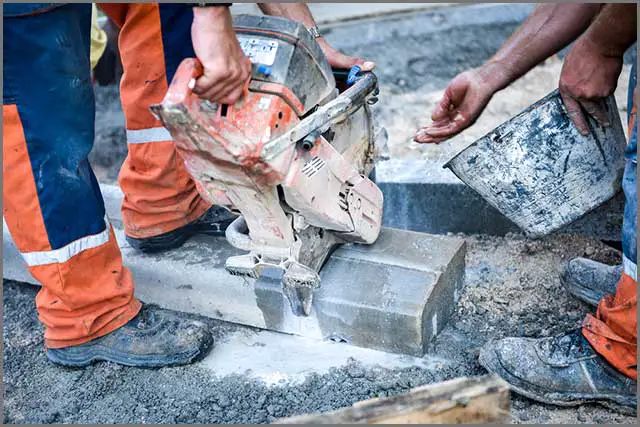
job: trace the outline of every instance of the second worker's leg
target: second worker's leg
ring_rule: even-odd
[[[149,111],[150,106],[161,102],[180,62],[186,57],[195,57],[192,47],[190,34],[192,17],[191,7],[184,4],[131,3],[127,4],[101,4],[100,6],[120,28],[119,43],[124,72],[121,83],[121,98],[126,119],[128,147],[129,151],[120,173],[119,182],[124,194],[122,211],[127,239],[132,246],[144,252],[157,252],[178,247],[196,233],[223,235],[227,225],[236,217],[224,208],[213,206],[201,198],[179,155],[175,149],[169,133]]]

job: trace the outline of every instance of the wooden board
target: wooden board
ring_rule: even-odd
[[[393,397],[372,399],[356,403],[352,406],[331,412],[298,416],[276,420],[276,424],[357,424],[361,423],[376,424],[482,423],[508,423],[510,419],[510,396],[507,384],[499,377],[487,375],[479,377],[463,377],[441,383],[427,385],[413,389],[405,394]]]

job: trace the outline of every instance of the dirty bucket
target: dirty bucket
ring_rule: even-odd
[[[611,126],[603,127],[589,117],[590,135],[585,137],[577,131],[567,114],[558,91],[556,90],[466,148],[445,164],[461,180],[476,191],[490,204],[515,223],[530,237],[539,237],[557,230],[581,217],[612,197],[619,191],[624,165],[625,137],[614,97],[610,96],[606,102],[607,112]]]

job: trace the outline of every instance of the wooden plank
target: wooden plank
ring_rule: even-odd
[[[416,388],[402,395],[386,398],[379,398],[358,402],[350,407],[325,413],[297,416],[276,420],[277,424],[402,424],[468,423],[508,423],[510,419],[510,396],[507,384],[497,376],[486,375],[478,377],[463,377],[441,383],[428,385]]]

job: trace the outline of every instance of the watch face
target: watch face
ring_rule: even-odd
[[[320,37],[320,35],[318,31],[318,28],[314,26],[315,27],[308,28],[308,30],[313,37],[316,38]]]

